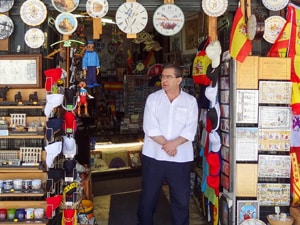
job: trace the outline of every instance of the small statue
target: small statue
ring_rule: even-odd
[[[85,87],[86,87],[86,82],[84,81],[80,81],[79,86],[80,88],[78,94],[78,116],[81,116],[81,107],[83,104],[84,108],[84,115],[87,116],[88,116],[88,106],[87,97],[91,99],[95,98],[94,97],[90,95]]]
[[[6,97],[8,90],[9,92],[10,87],[6,86],[2,88],[0,88],[0,98],[4,99],[3,100],[3,101],[7,101],[7,95]]]
[[[38,102],[38,95],[36,90],[35,92],[29,95],[29,102],[31,102],[33,104],[37,104]]]
[[[100,85],[97,83],[96,76],[99,74],[100,70],[100,60],[97,52],[95,51],[94,50],[94,42],[92,41],[88,41],[87,49],[86,50],[83,57],[82,62],[82,67],[83,73],[85,76],[86,82],[86,86],[89,88],[96,87]]]
[[[22,102],[22,96],[20,91],[19,91],[15,94],[14,98],[16,103],[17,102],[19,104],[23,103]]]

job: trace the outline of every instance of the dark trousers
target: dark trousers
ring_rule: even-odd
[[[190,189],[190,176],[191,162],[180,163],[163,161],[159,161],[146,156],[142,155],[142,190],[139,203],[138,213],[139,225],[153,225],[153,217],[157,205],[158,199],[160,195],[162,185],[166,182],[169,186],[170,194],[170,206],[172,218],[172,225],[189,225],[189,211]]]

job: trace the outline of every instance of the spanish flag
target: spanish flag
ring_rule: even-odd
[[[235,14],[231,30],[230,39],[230,47],[229,49],[231,57],[235,59],[240,62],[243,62],[248,55],[249,55],[252,50],[252,44],[250,40],[248,39],[247,34],[247,28],[244,16],[240,6],[239,6]]]
[[[132,70],[132,65],[134,61],[132,54],[130,49],[127,49],[127,64],[128,74],[131,74]]]
[[[286,18],[286,22],[278,36],[274,43],[270,49],[267,55],[269,57],[287,57],[288,55],[288,51],[290,43],[291,33],[291,18],[293,13],[291,13],[291,9],[289,6],[288,9]]]

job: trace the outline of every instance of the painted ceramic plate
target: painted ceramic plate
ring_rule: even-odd
[[[14,4],[14,0],[0,0],[0,13],[8,12],[13,6]]]
[[[106,0],[87,0],[86,5],[86,10],[89,15],[94,18],[100,18],[104,17],[107,13],[109,9],[108,1]]]
[[[3,40],[1,39],[6,39],[13,33],[14,29],[14,24],[11,18],[10,17],[3,14],[0,14],[0,25],[1,23],[0,30],[0,39]]]
[[[213,17],[217,17],[223,15],[227,9],[228,5],[228,0],[203,0],[202,3],[202,7],[204,12],[209,16]]]
[[[24,39],[27,46],[31,48],[38,48],[42,46],[44,42],[45,39],[44,34],[42,30],[37,28],[30,28],[25,34],[25,35]]]
[[[277,11],[281,10],[285,8],[289,2],[289,0],[262,0],[263,5],[268,9],[272,11]]]
[[[76,31],[78,24],[76,17],[73,14],[65,12],[66,13],[61,13],[56,17],[55,22],[55,26],[58,32],[64,35],[70,35],[74,32]]]
[[[79,4],[79,0],[51,0],[52,2],[53,7],[58,11],[61,12],[71,12],[75,10],[78,6]]]
[[[278,36],[284,26],[286,22],[286,21],[283,17],[279,16],[270,16],[272,17],[268,17],[265,21],[265,29],[263,37],[266,41],[270,43],[274,43]]]
[[[38,0],[27,0],[21,5],[20,12],[20,16],[23,22],[28,25],[31,26],[35,26],[39,25],[44,22],[47,16],[47,9],[45,5],[42,1]]]

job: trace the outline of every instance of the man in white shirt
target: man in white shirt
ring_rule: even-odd
[[[165,182],[169,185],[170,195],[170,204],[172,219],[172,225],[189,225],[189,219],[190,181],[190,172],[191,164],[194,159],[193,142],[196,132],[198,124],[198,107],[196,99],[182,90],[180,86],[182,79],[182,71],[180,67],[173,65],[166,65],[162,71],[161,80],[161,89],[149,95],[145,104],[143,127],[145,133],[144,142],[142,153],[142,190],[139,203],[138,214],[139,225],[153,225],[153,217],[162,186]]]

